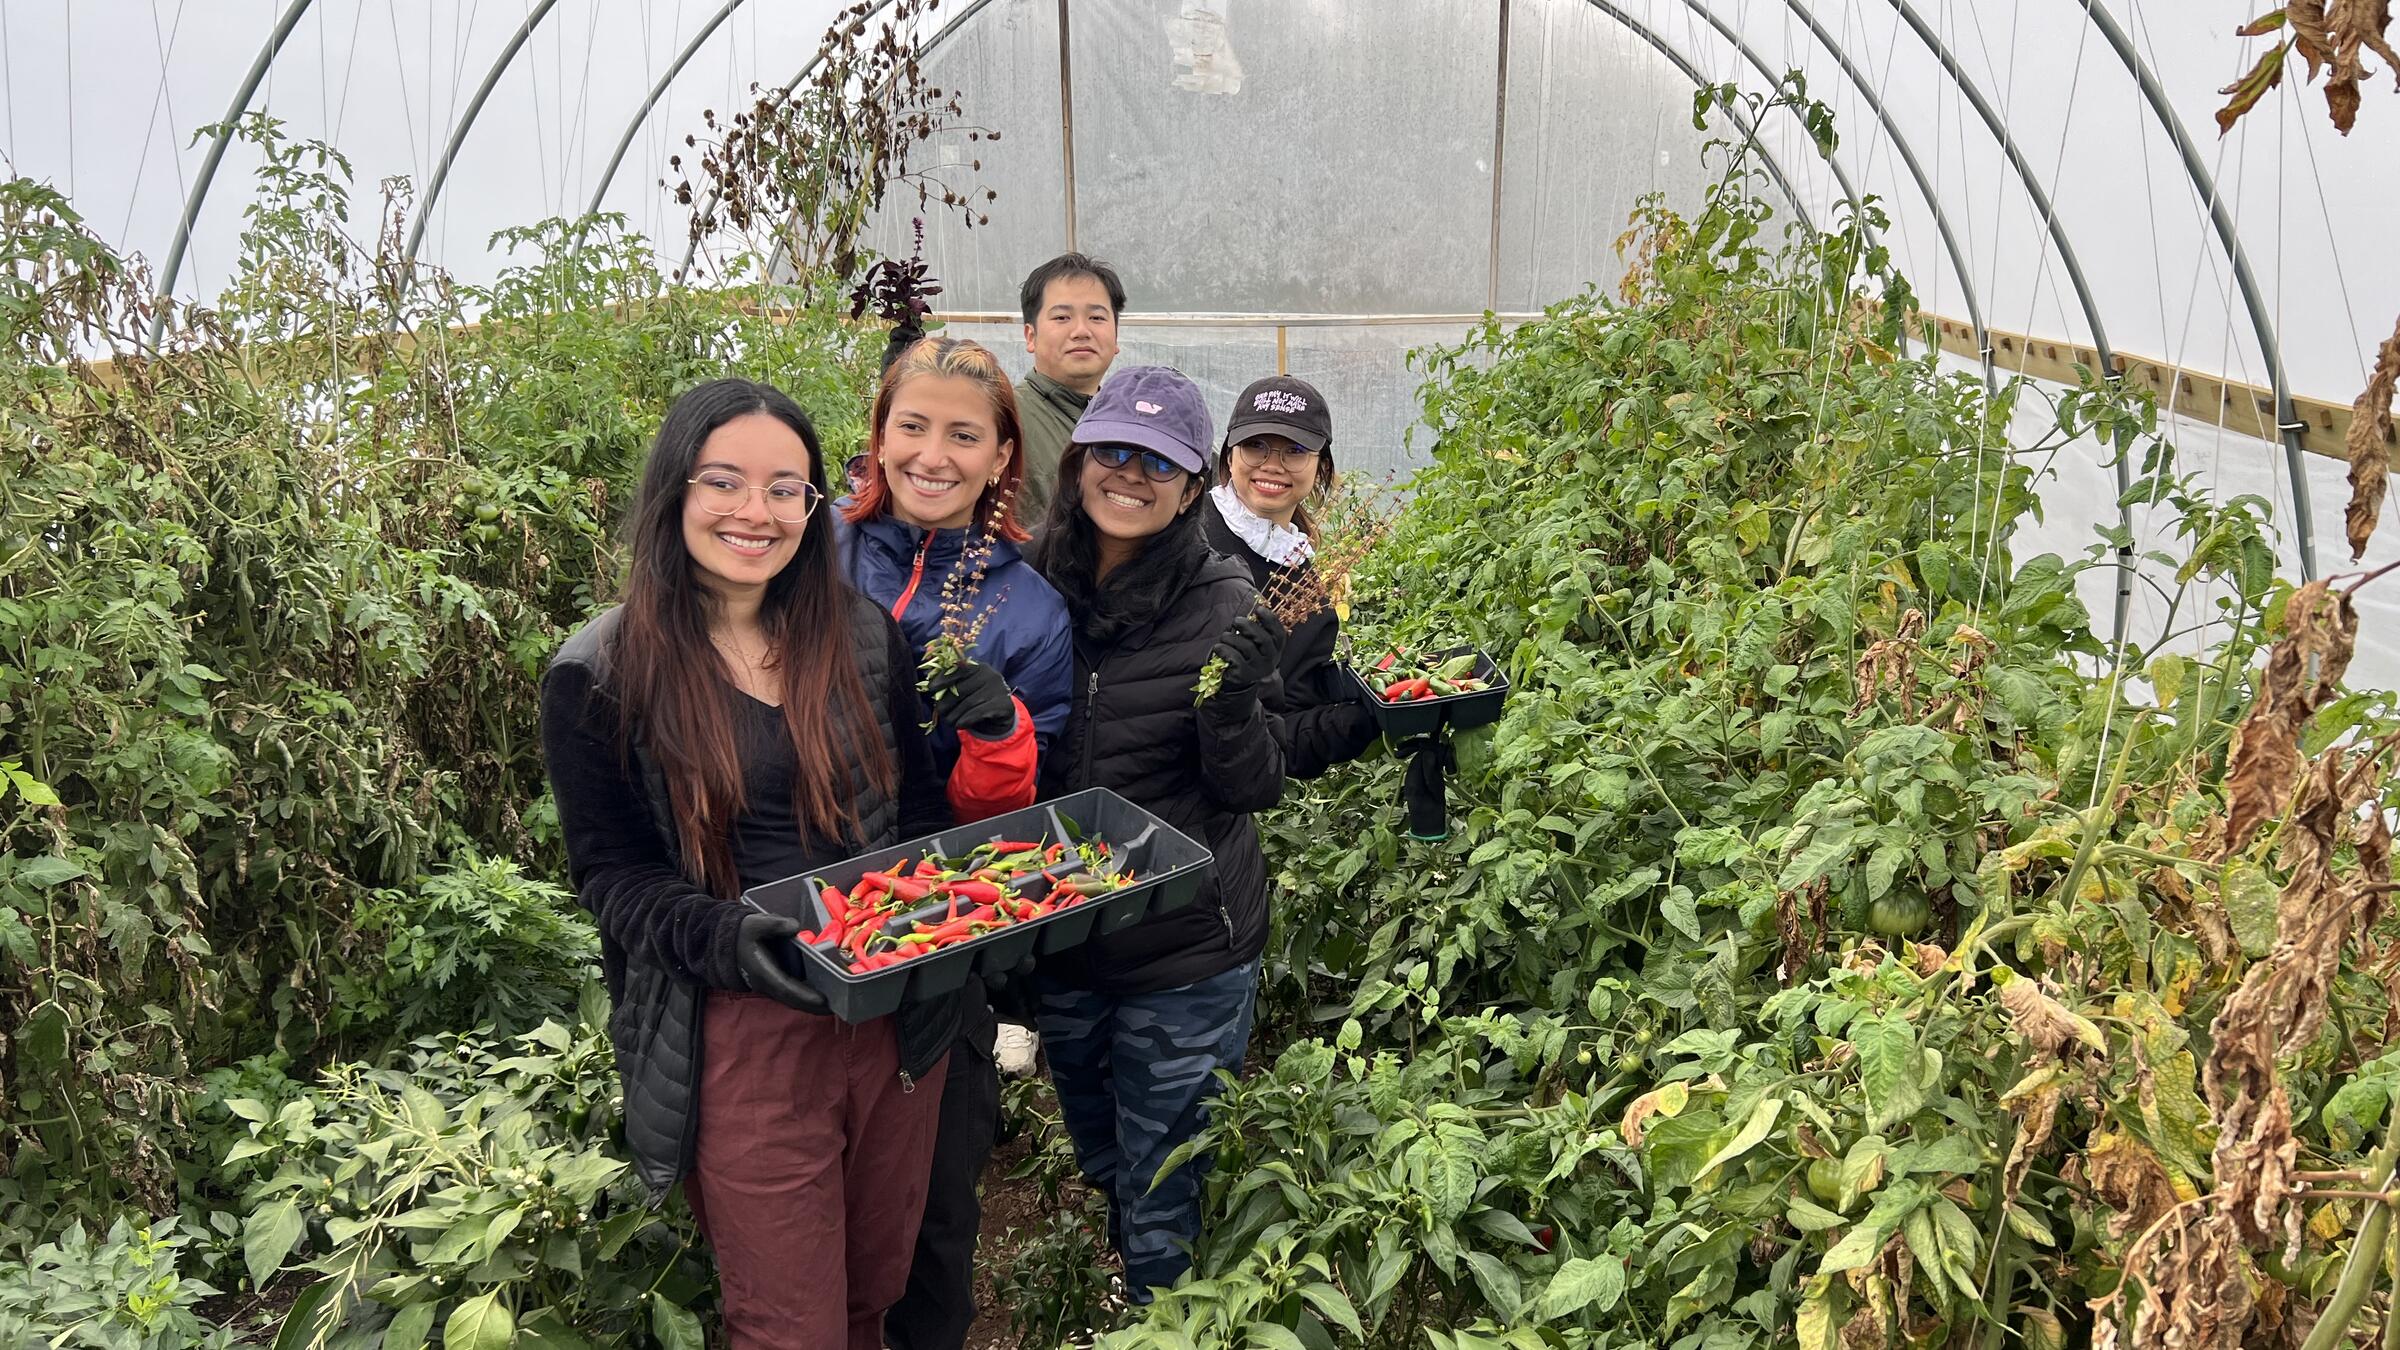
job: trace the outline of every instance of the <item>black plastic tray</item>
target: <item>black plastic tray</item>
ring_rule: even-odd
[[[1106,841],[1116,867],[1134,872],[1137,884],[891,967],[861,975],[850,973],[843,958],[796,942],[778,951],[786,967],[825,996],[835,1017],[853,1024],[888,1015],[903,1005],[958,990],[970,975],[1012,970],[1029,956],[1059,952],[1192,902],[1214,860],[1206,848],[1111,790],[1092,788],[1026,808],[863,854],[828,868],[749,889],[742,898],[755,909],[799,920],[809,930],[824,924],[827,916],[818,892],[822,883],[850,891],[865,873],[934,853],[952,857],[997,839],[1054,842]],[[1048,890],[1046,881],[1022,883],[1018,892],[1038,901]],[[947,908],[945,902],[925,906],[907,919],[936,914]]]
[[[1480,649],[1457,647],[1433,655],[1432,665],[1472,651],[1477,659],[1471,675],[1486,682],[1486,689],[1391,705],[1380,698],[1381,672],[1344,668],[1386,739],[1393,741],[1434,734],[1446,725],[1455,730],[1473,729],[1498,721],[1510,685],[1493,660]]]

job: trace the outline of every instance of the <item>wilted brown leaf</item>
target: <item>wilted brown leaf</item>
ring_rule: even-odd
[[[2368,51],[2380,56],[2400,78],[2400,55],[2396,55],[2384,35],[2390,21],[2389,0],[2293,0],[2283,10],[2293,34],[2289,44],[2306,61],[2311,82],[2323,68],[2328,74],[2326,91],[2332,122],[2345,136],[2353,127],[2360,102],[2359,83],[2373,73],[2365,69],[2364,56]]]
[[[2283,635],[2272,647],[2258,699],[2235,734],[2227,780],[2230,818],[2223,850],[2229,855],[2245,846],[2260,824],[2281,810],[2302,765],[2297,740],[2306,720],[2333,695],[2352,656],[2359,620],[2348,593],[2332,590],[2322,579],[2302,585],[2287,601]]]
[[[2229,101],[2215,113],[2221,136],[2230,131],[2237,121],[2253,109],[2265,94],[2281,85],[2286,58],[2292,44],[2286,40],[2264,53],[2242,78],[2220,89],[2219,93],[2230,96]]]
[[[2351,494],[2345,513],[2346,536],[2352,550],[2353,562],[2362,557],[2380,513],[2390,474],[2390,446],[2394,435],[2392,409],[2396,383],[2400,383],[2400,321],[2396,321],[2393,335],[2382,343],[2369,382],[2353,405],[2353,416],[2346,440]]]
[[[2107,1041],[2096,1025],[2043,992],[2031,977],[2017,977],[1999,990],[1999,999],[2010,1014],[2015,1032],[2045,1052],[2060,1053],[2069,1042],[2081,1043],[2096,1052],[2106,1052]]]
[[[2093,1137],[2081,1161],[2092,1189],[2112,1211],[2106,1227],[2112,1239],[2145,1231],[2177,1203],[2173,1183],[2155,1154],[2128,1134],[2105,1132]]]
[[[2039,1151],[2051,1135],[2064,1094],[2063,1084],[2052,1084],[2010,1103],[2008,1109],[2019,1117],[2019,1124],[2003,1170],[2002,1205],[2013,1203],[2021,1192],[2025,1177]]]
[[[2277,1058],[2307,1045],[2323,1025],[2342,950],[2351,935],[2370,926],[2383,910],[2383,890],[2369,873],[2388,870],[2388,839],[2380,813],[2381,758],[2392,746],[2381,740],[2356,752],[2329,750],[2309,771],[2279,854],[2288,876],[2278,902],[2277,937],[2270,958],[2251,967],[2214,1022],[2204,1083],[2219,1129],[2213,1165],[2224,1210],[2247,1242],[2263,1246],[2281,1227],[2287,1246],[2297,1242],[2299,1210],[2287,1204],[2296,1152],[2288,1097],[2278,1075]],[[2351,831],[2359,831],[2357,873],[2345,880],[2332,870],[2338,848]]]

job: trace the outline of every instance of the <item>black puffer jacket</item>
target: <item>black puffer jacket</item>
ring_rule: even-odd
[[[612,608],[564,643],[544,678],[541,698],[544,747],[575,889],[602,929],[603,974],[613,1003],[609,1029],[624,1093],[624,1124],[637,1175],[659,1196],[689,1171],[697,1126],[704,995],[711,988],[745,991],[735,938],[746,904],[710,895],[685,879],[664,781],[636,728],[631,766],[620,751],[621,708],[610,692],[611,655],[620,612]],[[871,601],[852,595],[852,633],[878,734],[901,771],[897,796],[862,785],[852,803],[865,842],[779,838],[777,876],[742,875],[744,886],[762,884],[949,825],[942,781],[919,726],[912,662],[896,625]],[[922,1078],[951,1046],[961,1024],[958,995],[904,1007],[897,1015],[903,1075]],[[753,835],[773,832],[772,822],[744,820]]]
[[[1069,606],[1077,630],[1074,702],[1067,726],[1043,761],[1039,783],[1044,798],[1095,786],[1109,788],[1182,830],[1213,851],[1215,867],[1195,902],[1041,962],[1044,980],[1113,994],[1177,988],[1234,968],[1260,955],[1267,932],[1265,861],[1251,813],[1276,805],[1284,784],[1283,752],[1272,709],[1280,695],[1276,678],[1248,694],[1228,694],[1194,707],[1199,673],[1224,630],[1253,608],[1256,592],[1242,565],[1210,552],[1198,530],[1185,535],[1175,557],[1145,555],[1103,589],[1111,615]]]
[[[1339,616],[1326,607],[1295,627],[1288,637],[1280,663],[1282,703],[1276,710],[1285,736],[1286,772],[1291,779],[1312,779],[1367,752],[1380,734],[1370,712],[1358,700],[1358,689],[1338,665]],[[1271,562],[1251,549],[1226,521],[1213,495],[1202,498],[1203,526],[1211,548],[1246,565],[1255,586],[1264,594],[1280,572],[1308,573],[1311,564],[1303,560],[1288,569]]]

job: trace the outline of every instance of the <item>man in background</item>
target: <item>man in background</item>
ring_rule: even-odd
[[[1039,265],[1025,279],[1019,295],[1027,348],[1034,368],[1016,385],[1022,433],[1023,476],[1016,507],[1019,518],[1038,526],[1053,495],[1058,462],[1077,422],[1118,353],[1117,323],[1125,302],[1124,288],[1113,268],[1081,253],[1068,252]]]

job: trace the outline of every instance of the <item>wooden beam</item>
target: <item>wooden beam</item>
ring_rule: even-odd
[[[2150,390],[2164,410],[2264,441],[2278,440],[2272,390],[2140,355],[2117,351],[2118,373],[2133,387]],[[2078,383],[2078,365],[2098,373],[2099,355],[2090,345],[1990,328],[1995,365],[2000,371],[2068,385]],[[2346,440],[2352,420],[2351,404],[2295,394],[2293,403],[2303,423],[2302,446],[2311,453],[2347,461]],[[1932,324],[1944,350],[1973,359],[1979,357],[1970,325],[1959,319],[1920,312],[1911,330],[1921,333]]]

